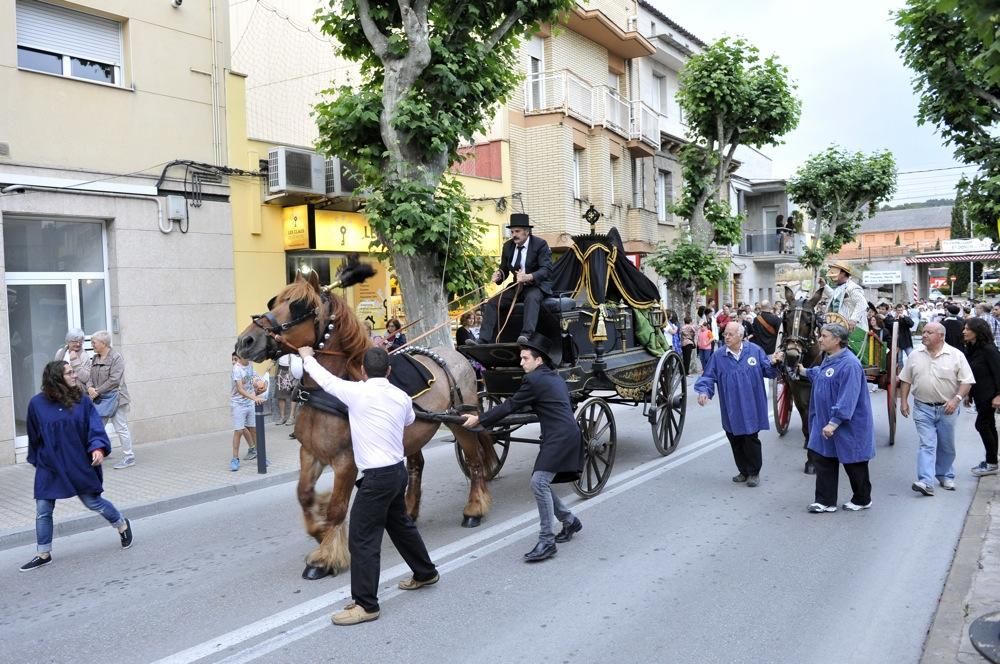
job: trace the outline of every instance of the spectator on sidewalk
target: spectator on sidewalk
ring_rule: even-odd
[[[391,352],[407,344],[407,340],[405,335],[401,330],[401,324],[399,320],[394,318],[389,320],[386,326],[386,334],[383,339],[386,351]]]
[[[696,347],[696,339],[698,332],[698,328],[694,325],[690,316],[685,316],[684,320],[684,324],[681,328],[681,339],[683,363],[685,375],[691,373],[691,361],[693,353]]]
[[[963,338],[964,320],[961,315],[962,309],[958,304],[949,304],[946,309],[947,315],[940,321],[945,329],[945,343],[963,352],[965,351]]]
[[[701,371],[706,372],[713,353],[713,345],[715,341],[709,322],[706,321],[701,324],[698,334],[697,346],[698,350],[698,355],[701,366]]]
[[[73,328],[67,332],[64,345],[55,353],[54,360],[68,362],[74,370],[78,383],[85,385],[89,379],[89,372],[90,356],[83,348],[85,333],[80,328]]]
[[[107,434],[90,398],[84,395],[72,366],[63,360],[47,363],[42,376],[42,391],[30,400],[27,416],[28,450],[27,461],[35,467],[34,496],[36,503],[36,537],[37,555],[19,568],[23,573],[52,563],[53,512],[56,500],[77,496],[88,509],[100,513],[119,533],[121,547],[127,549],[133,544],[133,535],[129,520],[123,517],[111,502],[102,497],[103,489],[102,460],[112,450]]]
[[[868,463],[875,455],[874,427],[872,411],[863,366],[852,352],[844,352],[848,345],[849,331],[845,326],[828,324],[822,327],[818,344],[825,357],[820,365],[805,369],[799,366],[799,374],[807,377],[812,386],[809,407],[809,435],[808,448],[816,468],[815,500],[807,508],[810,513],[834,512],[837,508],[839,469],[842,464],[850,482],[853,494],[851,500],[843,504],[844,510],[857,511],[872,507],[871,488]]]
[[[913,490],[926,496],[934,496],[934,478],[947,490],[955,490],[953,462],[955,458],[954,431],[961,403],[968,395],[975,379],[965,355],[944,342],[945,329],[940,323],[928,322],[922,332],[923,347],[914,351],[908,359],[899,376],[901,383],[901,415],[909,418],[910,410],[908,399],[911,388],[914,396],[914,422],[919,438],[919,448],[917,460],[918,479],[910,486]]]
[[[985,460],[971,469],[973,475],[979,477],[998,474],[998,432],[996,424],[996,410],[1000,405],[1000,351],[996,347],[988,322],[981,318],[970,318],[965,320],[964,335],[966,356],[976,382],[965,401],[966,407],[974,403],[976,415],[975,427],[981,437],[985,451]]]
[[[713,397],[717,386],[719,391],[722,426],[730,443],[738,474],[732,478],[733,482],[744,483],[749,487],[758,487],[762,460],[761,445],[758,435],[760,431],[769,429],[768,397],[765,391],[764,378],[775,378],[774,359],[768,357],[759,346],[744,342],[742,324],[732,321],[724,330],[724,344],[714,353],[694,387],[698,395],[698,404],[703,407]]]
[[[248,442],[248,451],[244,459],[249,461],[257,457],[256,444],[255,404],[263,404],[264,399],[256,394],[253,368],[248,360],[240,357],[234,352],[232,356],[231,397],[230,403],[231,419],[233,429],[232,446],[232,458],[230,464],[230,470],[235,473],[240,467],[239,451],[241,438],[245,436]]]
[[[320,365],[309,346],[297,349],[304,362],[304,368],[324,391],[338,398],[347,405],[354,460],[361,477],[356,484],[358,488],[351,508],[348,535],[351,558],[351,593],[353,602],[331,618],[335,625],[352,625],[377,619],[381,615],[378,600],[381,544],[385,531],[414,575],[399,583],[399,589],[412,590],[437,583],[439,574],[413,521],[406,512],[405,497],[408,475],[404,462],[403,431],[415,418],[411,397],[387,381],[390,370],[388,353],[383,349],[371,348],[364,353],[361,382],[347,381],[335,376]]]
[[[128,415],[130,408],[130,399],[125,380],[125,361],[122,354],[112,348],[110,333],[103,329],[90,335],[94,353],[90,361],[88,382],[86,383],[88,396],[97,404],[106,399],[114,403],[112,412],[107,414],[101,412],[105,426],[110,420],[121,445],[123,457],[113,468],[122,469],[133,466],[136,462],[131,435],[128,425]]]
[[[298,403],[292,400],[292,393],[298,381],[293,372],[293,365],[298,363],[298,373],[301,378],[301,358],[294,354],[284,354],[277,359],[278,371],[276,378],[276,395],[278,415],[278,424],[283,425],[289,424],[289,418],[294,423]]]
[[[895,306],[895,316],[891,317],[887,317],[886,322],[891,336],[892,322],[899,322],[897,337],[898,362],[902,365],[913,351],[914,346],[912,338],[912,332],[915,328],[914,321],[909,315],[907,308],[902,303]]]
[[[770,301],[766,300],[760,303],[761,310],[752,321],[751,328],[752,335],[749,339],[759,346],[769,355],[775,352],[778,333],[781,326],[781,319],[773,313]]]

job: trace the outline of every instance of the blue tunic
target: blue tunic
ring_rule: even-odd
[[[91,452],[101,448],[107,456],[111,451],[111,446],[100,417],[89,398],[85,394],[79,403],[68,409],[64,405],[51,401],[43,394],[37,394],[30,400],[27,414],[28,452],[27,461],[35,467],[34,499],[62,499],[84,494],[101,494],[103,490],[103,468],[91,466]]]
[[[863,368],[858,359],[849,351],[843,351],[833,356],[827,356],[819,366],[807,369],[807,374],[812,386],[809,413],[809,437],[808,448],[825,457],[837,458],[841,463],[855,463],[869,460],[875,456],[874,426],[870,400]],[[822,437],[822,428],[832,422],[838,426],[830,439]]]
[[[714,352],[711,360],[694,387],[696,393],[713,396],[718,385],[723,430],[734,435],[746,435],[769,429],[767,398],[763,379],[776,377],[776,370],[765,352],[757,345],[744,341],[739,361],[735,360],[727,351],[727,347],[723,345]]]

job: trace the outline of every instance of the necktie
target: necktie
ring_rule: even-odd
[[[521,269],[522,265],[521,257],[522,257],[523,246],[518,246],[516,249],[516,254],[512,268],[515,272]]]

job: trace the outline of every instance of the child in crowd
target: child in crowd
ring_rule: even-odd
[[[233,429],[231,471],[238,471],[240,466],[239,452],[241,436],[247,437],[249,447],[246,459],[250,460],[256,458],[255,404],[262,404],[265,400],[256,394],[253,368],[248,360],[244,359],[233,353],[232,358],[232,383],[230,408]]]

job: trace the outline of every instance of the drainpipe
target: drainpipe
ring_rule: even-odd
[[[213,146],[216,165],[225,165],[227,160],[222,152],[221,129],[221,106],[219,90],[219,80],[220,82],[217,33],[217,15],[216,0],[210,0],[210,10],[212,50],[212,73],[211,80],[212,94]]]

